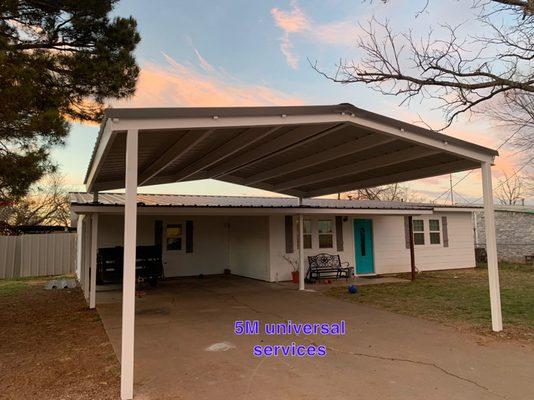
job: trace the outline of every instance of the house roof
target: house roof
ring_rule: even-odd
[[[358,209],[381,210],[404,210],[431,211],[437,208],[448,208],[460,211],[468,211],[472,207],[466,208],[461,206],[439,205],[393,201],[329,199],[325,198],[303,199],[301,206],[297,198],[284,197],[223,196],[169,194],[137,194],[138,206],[143,207],[224,208],[298,208],[321,209],[342,209],[353,210]],[[121,193],[99,193],[98,203],[93,203],[93,194],[82,192],[71,192],[70,197],[72,206],[124,206],[125,195]]]
[[[358,108],[348,104],[322,106],[169,108],[108,109],[105,114],[85,179],[89,192],[124,188],[126,141],[126,132],[133,129],[139,131],[138,172],[138,186],[144,186],[211,178],[303,198],[411,180],[481,167],[480,162],[492,162],[497,151]]]
[[[530,206],[504,205],[495,205],[495,211],[503,211],[521,213],[534,214],[534,206]]]

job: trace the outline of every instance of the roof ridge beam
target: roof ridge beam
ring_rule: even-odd
[[[372,170],[377,168],[395,165],[403,162],[410,161],[440,153],[438,149],[424,148],[413,146],[409,148],[385,154],[365,160],[359,161],[351,164],[347,164],[339,167],[322,171],[317,173],[294,179],[285,183],[273,186],[273,191],[282,191],[324,181],[327,181],[331,179],[359,173]]]
[[[351,183],[335,185],[311,191],[306,193],[306,197],[315,197],[334,193],[338,193],[370,187],[374,187],[387,184],[404,182],[405,181],[420,179],[434,176],[471,169],[478,168],[478,166],[474,166],[467,160],[456,160],[458,161],[449,162],[422,168],[418,168],[389,175],[377,177]]]
[[[138,187],[146,184],[151,179],[156,176],[176,160],[180,156],[203,140],[215,131],[215,129],[208,129],[197,135],[196,132],[191,133],[191,131],[187,132],[162,154],[156,155],[147,168],[140,174]]]

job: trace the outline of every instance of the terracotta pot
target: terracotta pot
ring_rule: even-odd
[[[292,282],[295,283],[299,283],[299,271],[292,271]]]

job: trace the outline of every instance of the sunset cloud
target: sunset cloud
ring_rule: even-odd
[[[311,24],[310,21],[303,11],[301,10],[296,1],[291,1],[292,8],[290,11],[286,11],[275,8],[272,9],[271,12],[277,26],[281,28],[285,32],[290,33],[303,32],[309,29]]]
[[[158,107],[167,106],[182,107],[205,106],[242,106],[265,105],[288,105],[303,104],[302,99],[264,85],[246,82],[223,71],[213,66],[195,50],[199,66],[182,64],[165,54],[166,65],[161,65],[151,62],[144,62],[141,71],[135,96],[127,101],[121,101],[115,106],[142,107]]]
[[[299,6],[296,0],[292,1],[290,10],[282,10],[278,8],[271,9],[271,14],[277,27],[282,30],[282,35],[280,38],[280,49],[290,67],[294,69],[298,68],[299,57],[294,53],[294,46],[291,40],[291,36],[296,36],[302,39],[324,44],[333,45],[352,45],[358,36],[359,30],[355,22],[348,20],[335,21],[322,24],[316,23],[309,18]]]

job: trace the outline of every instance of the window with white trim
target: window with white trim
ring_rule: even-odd
[[[429,222],[429,226],[430,244],[440,244],[441,242],[440,233],[440,220],[438,219],[430,219]]]
[[[319,248],[333,248],[333,221],[330,219],[326,220],[318,220],[317,223],[319,244]]]
[[[413,234],[414,244],[417,245],[424,245],[425,243],[424,228],[424,221],[422,220],[413,220],[412,224],[413,228]]]

